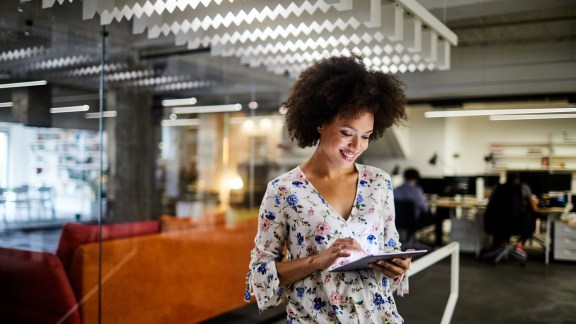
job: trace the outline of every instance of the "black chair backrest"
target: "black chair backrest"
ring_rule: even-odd
[[[395,200],[394,205],[395,203],[395,222],[397,229],[405,229],[413,233],[416,229],[415,204],[411,201],[405,200]]]

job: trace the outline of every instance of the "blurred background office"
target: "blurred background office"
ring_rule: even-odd
[[[0,250],[3,273],[0,291],[0,310],[38,310],[40,316],[65,315],[83,322],[100,320],[114,322],[122,314],[137,322],[157,316],[184,316],[187,322],[200,322],[240,307],[244,279],[235,277],[245,270],[259,203],[269,180],[303,162],[312,153],[293,144],[285,131],[283,102],[298,72],[323,55],[354,52],[361,54],[369,67],[397,74],[407,87],[409,124],[389,129],[381,140],[372,143],[359,162],[379,167],[393,175],[397,186],[408,166],[417,170],[430,215],[438,222],[435,230],[416,233],[424,244],[440,246],[458,240],[462,254],[475,263],[491,237],[478,229],[492,190],[512,172],[518,173],[539,199],[535,232],[543,241],[529,246],[528,271],[532,262],[562,269],[574,267],[573,221],[561,218],[576,194],[576,56],[576,2],[569,0],[355,1],[155,1],[5,0],[0,3]],[[210,271],[186,265],[199,264],[208,259],[212,268],[229,269],[221,279],[232,286],[225,296],[206,287],[216,280]],[[104,267],[110,293],[124,298],[97,297],[99,265]],[[238,259],[228,268],[208,256],[221,252]],[[36,291],[60,292],[66,303],[53,303],[55,296],[38,299]],[[468,322],[465,296],[454,321]],[[19,281],[10,275],[28,272],[39,281]],[[555,303],[565,318],[574,319],[574,313]],[[156,296],[160,290],[163,298],[143,298],[143,304],[131,304],[141,296]],[[50,280],[38,275],[41,268],[56,276]],[[150,282],[145,274],[173,281]],[[41,285],[56,282],[58,289]]]

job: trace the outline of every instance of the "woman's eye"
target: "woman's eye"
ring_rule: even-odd
[[[362,138],[365,140],[369,140],[370,138],[370,136],[363,136]]]
[[[344,136],[352,136],[352,134],[347,132],[342,132],[340,133]]]

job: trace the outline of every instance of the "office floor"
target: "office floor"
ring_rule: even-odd
[[[486,260],[476,259],[473,254],[460,253],[460,283],[459,296],[451,323],[456,324],[473,324],[478,323],[505,324],[516,323],[529,324],[534,323],[561,324],[576,323],[576,263],[554,261],[548,265],[544,265],[544,253],[540,247],[527,247],[529,258],[526,267],[521,267],[516,260],[510,259],[495,265]],[[410,278],[410,294],[404,297],[396,297],[399,311],[407,324],[419,324],[440,323],[448,297],[450,281],[450,260],[446,259]],[[263,312],[261,316],[253,303],[244,308],[222,316],[206,323],[266,323],[273,324],[286,322],[281,308]]]
[[[24,223],[8,226],[0,226],[0,247],[7,247],[42,252],[49,252],[54,253],[56,250],[62,227],[65,221],[56,221],[58,222],[42,223]]]
[[[478,260],[471,254],[460,254],[460,282],[459,297],[451,323],[549,323],[576,323],[576,307],[574,302],[576,294],[576,264],[565,262],[553,262],[548,265],[544,265],[544,253],[540,247],[527,248],[529,259],[526,267],[521,267],[516,260],[510,259],[495,265],[485,260]],[[410,282],[411,295],[396,298],[400,312],[408,323],[439,323],[447,300],[449,291],[450,265],[448,259],[415,275]]]
[[[553,261],[548,265],[544,265],[544,254],[542,248],[538,246],[527,247],[529,258],[526,266],[522,268],[516,260],[508,259],[495,266],[488,261],[476,259],[473,254],[460,253],[460,287],[458,299],[452,322],[465,324],[476,323],[506,324],[511,323],[545,323],[549,324],[576,323],[576,263]],[[450,274],[450,259],[445,260],[413,276],[410,281],[410,294],[404,297],[396,297],[399,310],[407,323],[439,323],[448,297]],[[53,228],[41,230],[12,231],[0,233],[0,246],[9,246],[25,249],[54,252],[61,229]],[[280,308],[260,314],[253,303],[246,307],[223,315],[206,323],[285,323],[284,310]]]

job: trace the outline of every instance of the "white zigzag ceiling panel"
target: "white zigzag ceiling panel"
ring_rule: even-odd
[[[330,55],[354,53],[362,55],[366,64],[372,68],[394,73],[441,69],[450,69],[450,48],[457,45],[457,36],[414,0],[362,0],[286,1],[182,0],[83,0],[83,19],[92,19],[98,13],[102,26],[125,19],[133,21],[133,33],[138,34],[146,32],[149,39],[173,35],[177,46],[187,45],[188,49],[209,48],[212,56],[238,56],[243,63],[253,67],[264,65],[271,73],[296,75],[314,61]],[[43,0],[43,7],[50,7],[70,0]]]
[[[38,55],[47,51],[43,46],[36,46],[31,48],[30,47],[26,48],[12,50],[0,52],[0,62],[7,61],[16,60],[30,57]]]

